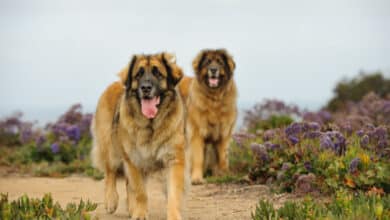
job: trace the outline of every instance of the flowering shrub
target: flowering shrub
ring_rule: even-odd
[[[347,103],[351,102],[359,102],[362,98],[364,96],[370,92],[373,92],[377,94],[382,98],[384,98],[390,94],[390,79],[385,77],[381,72],[371,73],[372,74],[361,73],[360,75],[349,80],[344,80],[338,83],[334,90],[334,96],[328,103],[326,107],[329,110],[333,112],[339,111],[345,108]]]
[[[309,197],[300,202],[292,202],[288,201],[283,204],[279,209],[275,209],[273,205],[267,200],[260,200],[255,210],[252,214],[252,220],[270,220],[293,219],[306,219],[310,220],[327,219],[339,219],[352,220],[359,219],[366,220],[377,219],[390,220],[390,196],[370,195],[359,194],[355,196],[342,191],[335,194],[330,202],[321,203],[315,201]]]
[[[89,129],[92,118],[92,114],[83,114],[81,105],[79,104],[74,105],[66,112],[53,124],[46,125],[45,131],[41,135],[37,136],[30,148],[31,150],[31,159],[34,161],[60,161],[66,163],[68,163],[74,160],[82,160],[88,156],[91,146],[91,137]]]
[[[30,142],[33,141],[35,134],[36,136],[36,130],[34,133],[33,128],[33,123],[31,122],[26,122],[22,120],[22,118],[23,114],[21,112],[17,112],[12,115],[4,119],[0,120],[0,143],[1,145],[12,146],[25,144]]]
[[[233,136],[235,142],[232,146],[231,153],[231,163],[234,171],[237,164],[237,158],[244,161],[239,166],[249,170],[249,177],[252,181],[260,183],[272,183],[283,191],[303,193],[314,192],[333,192],[341,187],[357,190],[369,190],[375,187],[390,191],[390,142],[389,133],[390,129],[387,115],[387,100],[381,99],[370,93],[360,103],[356,103],[357,108],[362,110],[367,98],[377,100],[376,108],[372,108],[364,115],[369,121],[363,124],[352,124],[344,114],[344,120],[340,121],[342,112],[331,113],[323,111],[300,114],[302,122],[295,122],[288,125],[266,130],[253,130],[251,126],[246,134],[242,132]],[[253,110],[247,119],[264,121],[268,118],[252,117]],[[259,123],[255,121],[246,124],[251,125]],[[293,112],[302,112],[297,109]]]
[[[23,122],[21,119],[21,114],[17,114],[0,122],[0,126],[1,130],[0,135],[6,139],[12,134],[16,143],[21,146],[12,151],[6,148],[0,149],[4,156],[0,161],[1,164],[13,166],[28,171],[33,171],[34,174],[41,176],[60,176],[75,172],[86,172],[86,174],[98,178],[102,178],[102,174],[92,168],[88,157],[91,147],[91,135],[89,130],[92,119],[92,114],[86,114],[82,112],[81,104],[77,104],[70,107],[70,109],[60,116],[56,122],[47,124],[43,129],[33,127],[31,122]]]
[[[262,103],[256,104],[253,109],[245,112],[244,120],[244,124],[248,130],[255,131],[261,129],[265,130],[266,129],[276,128],[281,126],[290,124],[294,118],[301,116],[301,112],[297,106],[293,105],[287,105],[283,102],[279,100],[266,100]]]
[[[357,128],[363,126],[367,124],[371,124],[376,126],[381,125],[390,125],[390,96],[386,98],[381,98],[374,93],[370,93],[365,95],[360,102],[352,102],[350,101],[346,103],[346,107],[341,111],[335,112],[334,117],[335,117],[334,121],[338,124],[347,127]]]

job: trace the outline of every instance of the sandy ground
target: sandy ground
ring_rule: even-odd
[[[116,212],[113,215],[105,214],[103,188],[103,181],[96,181],[90,178],[84,177],[50,178],[29,177],[7,176],[0,176],[0,192],[9,194],[10,200],[15,199],[25,193],[32,197],[42,197],[46,192],[51,192],[54,199],[64,205],[69,202],[77,202],[81,199],[86,200],[88,199],[99,204],[94,214],[101,219],[129,219],[125,206],[125,183],[123,179],[118,180],[118,192],[120,197],[119,206]],[[230,220],[250,219],[251,213],[260,198],[267,198],[277,203],[281,202],[286,199],[286,195],[275,196],[270,194],[268,187],[261,185],[237,185],[233,184],[221,185],[208,184],[204,185],[192,186],[188,194],[184,214],[185,219],[192,220],[215,220],[219,219]],[[163,193],[161,184],[158,181],[151,179],[148,184],[149,204],[149,220],[155,220],[166,219],[165,214],[166,199]]]

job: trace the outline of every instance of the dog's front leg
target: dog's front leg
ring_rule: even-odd
[[[203,139],[198,133],[194,133],[190,139],[189,145],[191,152],[191,178],[192,184],[202,184],[205,182],[203,178],[204,155],[205,148],[205,144]]]
[[[131,219],[142,220],[146,219],[147,215],[147,196],[146,191],[145,178],[137,168],[127,159],[124,164],[125,164],[125,168],[127,179],[126,183],[127,193],[127,198],[129,214],[133,217]]]
[[[228,171],[229,167],[228,153],[228,149],[230,142],[230,137],[224,137],[223,139],[218,142],[216,146],[217,150],[217,165],[213,170],[213,175],[217,175],[217,176],[225,174]]]
[[[230,121],[225,124],[222,124],[222,126],[230,129],[224,130],[227,132],[223,132],[221,136],[222,136],[220,140],[216,143],[217,159],[217,164],[214,165],[213,170],[213,175],[220,176],[218,175],[223,175],[227,173],[229,169],[229,161],[228,152],[231,140],[232,133],[235,123],[234,121]]]
[[[116,169],[114,169],[109,165],[107,163],[106,167],[105,176],[104,182],[105,180],[105,189],[104,187],[105,193],[105,208],[107,212],[111,214],[112,213],[117,209],[119,197],[118,196],[116,185]]]
[[[171,161],[169,165],[167,190],[168,194],[167,215],[167,220],[182,220],[181,213],[185,183],[185,162],[184,143],[177,151],[175,160]]]

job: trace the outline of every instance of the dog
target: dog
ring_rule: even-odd
[[[167,211],[167,220],[173,220],[182,219],[181,211],[185,188],[185,157],[186,145],[184,131],[184,120],[185,106],[176,88],[183,75],[181,68],[176,64],[174,56],[168,53],[160,53],[151,55],[134,55],[128,66],[119,73],[120,80],[111,84],[100,97],[93,120],[91,129],[93,137],[93,147],[91,155],[94,166],[105,173],[105,208],[108,213],[114,213],[118,205],[118,195],[116,187],[117,171],[122,165],[126,174],[127,204],[129,213],[133,219],[147,219],[147,205],[146,180],[152,174],[158,172],[166,179]]]
[[[231,55],[224,49],[218,49],[216,50],[202,50],[194,60],[192,64],[195,74],[195,78],[185,77],[179,84],[179,91],[185,101],[187,113],[186,124],[186,137],[190,148],[191,172],[191,180],[193,184],[199,184],[204,183],[203,174],[207,168],[211,168],[214,175],[220,175],[228,171],[228,149],[235,124],[237,115],[237,108],[236,103],[237,95],[237,91],[233,76],[235,68],[235,63]],[[213,153],[216,161],[210,160],[207,158],[213,158]],[[207,147],[211,145],[211,150]],[[206,164],[209,160],[210,164]]]

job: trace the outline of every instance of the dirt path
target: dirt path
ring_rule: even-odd
[[[81,198],[85,200],[88,199],[99,204],[95,214],[100,219],[129,219],[127,213],[125,206],[125,185],[124,180],[119,180],[118,185],[118,192],[120,196],[119,206],[116,212],[112,215],[105,214],[103,202],[104,198],[103,193],[103,181],[96,181],[89,178],[83,177],[53,178],[23,177],[4,176],[0,178],[0,192],[4,193],[8,193],[11,200],[16,198],[25,193],[32,197],[42,197],[44,193],[51,192],[54,199],[64,205],[69,202],[78,202]],[[230,220],[250,219],[250,213],[254,208],[259,198],[269,198],[277,203],[286,199],[286,195],[278,196],[271,196],[267,187],[260,185],[249,186],[245,185],[221,185],[208,184],[199,186],[192,186],[188,196],[184,213],[187,220],[215,220],[219,219]],[[165,219],[165,207],[166,201],[161,189],[161,185],[155,180],[151,180],[148,186],[149,198],[149,219],[154,220]]]

